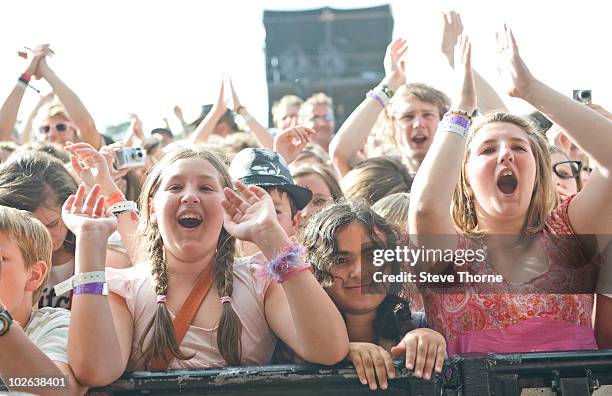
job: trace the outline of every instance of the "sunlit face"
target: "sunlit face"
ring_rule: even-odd
[[[440,118],[439,110],[437,105],[432,103],[423,102],[413,97],[396,102],[393,106],[393,114],[395,135],[395,139],[403,156],[421,162],[424,158],[430,146],[437,128]]]
[[[366,228],[361,223],[353,223],[345,227],[337,234],[336,239],[338,250],[337,256],[333,258],[334,262],[331,271],[333,278],[333,285],[327,291],[330,297],[342,313],[361,314],[371,312],[377,309],[387,295],[383,293],[369,293],[373,284],[372,276],[368,274],[373,270],[372,259],[372,250],[380,248],[369,238]],[[362,270],[369,272],[362,277]]]
[[[297,125],[297,122],[299,110],[299,106],[292,105],[286,106],[285,110],[285,114],[281,117],[276,126],[278,128],[281,130],[284,130],[292,126]]]
[[[324,180],[320,175],[313,173],[307,175],[294,178],[294,182],[298,185],[307,188],[311,190],[313,194],[312,198],[308,205],[304,209],[300,211],[301,217],[300,226],[305,228],[311,216],[330,205],[334,202],[332,195],[327,185]]]
[[[25,296],[26,285],[28,281],[29,273],[25,268],[25,263],[20,249],[16,241],[3,231],[0,231],[0,253],[2,260],[0,267],[0,300],[9,312],[14,312],[18,307],[22,306]]]
[[[215,249],[223,223],[223,215],[224,211],[221,202],[224,197],[219,173],[213,165],[205,159],[193,158],[176,160],[162,171],[160,186],[153,198],[152,205],[152,221],[157,223],[167,252],[181,261],[188,262],[197,261]]]
[[[282,192],[277,190],[273,190],[269,192],[269,194],[273,201],[278,221],[289,237],[294,236],[297,230],[298,220],[298,216],[291,217],[291,212],[290,197],[286,192]]]
[[[563,153],[553,153],[551,156],[551,162],[556,170],[556,172],[552,172],[553,180],[556,189],[559,194],[561,199],[563,199],[573,194],[577,193],[577,184],[576,179],[571,177],[577,173],[572,168],[572,164],[564,162],[569,160],[567,158]],[[555,167],[554,166],[555,164],[559,164]],[[556,174],[558,172],[560,176]]]
[[[78,141],[77,137],[76,126],[71,121],[61,114],[57,114],[49,118],[39,126],[39,135],[42,141],[53,143],[59,143],[62,147],[69,141],[75,142]]]
[[[312,113],[309,120],[306,122],[306,126],[314,129],[315,133],[311,138],[312,142],[316,143],[327,151],[335,130],[335,124],[333,110],[326,104],[317,104],[313,106]]]
[[[469,157],[466,167],[467,180],[475,197],[476,213],[501,219],[526,215],[534,189],[536,173],[536,162],[526,133],[519,127],[510,123],[496,122],[484,126],[474,137],[469,147]]]
[[[61,207],[58,205],[51,205],[47,204],[41,206],[33,212],[34,217],[43,223],[47,229],[51,237],[53,244],[53,251],[56,252],[63,249],[63,245],[67,235],[68,231],[61,217]]]

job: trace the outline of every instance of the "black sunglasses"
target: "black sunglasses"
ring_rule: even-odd
[[[582,166],[582,161],[573,161],[569,160],[567,161],[563,161],[553,164],[553,171],[559,178],[564,179],[574,179],[579,177]]]
[[[68,130],[68,125],[65,123],[58,123],[54,125],[54,126],[57,131],[62,133]],[[50,125],[47,125],[39,127],[39,132],[43,134],[47,134],[50,130],[51,126]]]

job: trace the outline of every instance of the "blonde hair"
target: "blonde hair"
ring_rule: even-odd
[[[410,192],[413,178],[404,164],[396,157],[373,157],[365,160],[358,164],[341,179],[340,184],[346,197],[350,199],[363,198],[371,204],[388,195],[399,192]]]
[[[6,233],[8,237],[16,242],[21,252],[24,262],[24,266],[26,271],[30,269],[39,261],[44,261],[47,267],[46,273],[42,283],[37,289],[33,291],[32,300],[32,304],[36,304],[40,298],[46,286],[51,264],[53,248],[53,243],[46,227],[29,212],[5,206],[0,206],[0,232]]]
[[[493,112],[479,119],[471,128],[468,134],[466,144],[468,148],[464,157],[461,170],[460,179],[455,189],[452,201],[452,216],[457,227],[470,236],[480,236],[484,233],[479,227],[475,209],[475,199],[466,176],[466,166],[471,154],[469,149],[471,141],[482,128],[492,123],[509,123],[517,126],[524,131],[528,139],[536,164],[535,186],[527,212],[526,220],[521,233],[525,238],[537,233],[543,229],[548,215],[558,204],[558,197],[552,179],[552,167],[547,143],[545,139],[527,119],[504,112]]]
[[[304,102],[302,99],[297,96],[293,95],[285,95],[279,100],[273,104],[271,112],[272,112],[273,120],[274,125],[279,125],[285,115],[287,110],[290,106],[294,106],[298,108],[298,112],[300,107]]]
[[[309,122],[314,108],[317,105],[327,105],[333,111],[333,99],[322,92],[311,95],[300,107],[299,112],[299,117],[300,123],[304,123]]]
[[[451,101],[447,95],[440,91],[426,84],[418,83],[411,83],[400,86],[397,90],[387,106],[383,110],[378,118],[372,131],[378,138],[383,143],[389,144],[395,147],[399,146],[395,136],[395,128],[393,120],[394,114],[404,112],[406,107],[406,102],[411,99],[416,99],[422,102],[432,104],[437,107],[440,119],[449,110]]]
[[[161,183],[163,170],[171,164],[183,159],[196,158],[206,160],[218,171],[221,187],[232,187],[232,182],[224,162],[211,151],[196,146],[192,148],[182,148],[167,154],[152,168],[143,186],[139,204],[141,211],[139,234],[142,238],[147,252],[151,259],[153,280],[156,295],[168,295],[168,270],[164,250],[164,242],[157,225],[151,221],[151,202]],[[154,360],[160,358],[167,362],[167,355],[168,350],[175,358],[187,360],[193,357],[182,353],[177,342],[171,317],[166,304],[157,304],[156,313],[148,325],[139,345],[145,359],[145,366],[149,367]],[[220,353],[228,365],[239,365],[241,360],[241,345],[240,341],[242,325],[231,304],[225,302],[217,330],[217,344]],[[216,288],[221,296],[233,296],[233,266],[235,250],[235,239],[225,229],[221,227],[217,244],[217,252],[214,259],[215,281]],[[144,346],[145,336],[151,329],[153,333],[151,342],[145,351]]]
[[[375,202],[372,208],[376,213],[382,217],[388,222],[397,226],[403,231],[407,229],[408,219],[408,212],[410,200],[410,193],[404,192],[399,192],[387,196]]]

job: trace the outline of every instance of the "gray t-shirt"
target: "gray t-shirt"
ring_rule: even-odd
[[[29,339],[44,353],[53,361],[68,364],[67,345],[70,320],[70,311],[62,308],[57,308],[45,307],[40,309],[33,311],[30,320],[24,330]]]

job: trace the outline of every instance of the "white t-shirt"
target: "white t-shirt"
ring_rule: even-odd
[[[70,311],[60,308],[46,307],[33,311],[30,320],[24,330],[29,339],[44,353],[53,361],[68,364],[67,345],[70,320]]]
[[[53,288],[56,285],[68,279],[74,275],[75,267],[75,262],[73,258],[71,260],[61,265],[53,265],[49,274],[47,284],[39,301],[38,307],[41,308],[45,307],[62,308],[68,309],[70,304],[70,292],[57,297]]]

